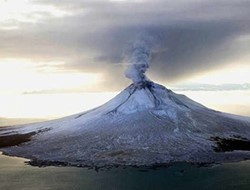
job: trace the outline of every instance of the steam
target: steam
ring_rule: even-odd
[[[148,68],[149,68],[149,64],[151,60],[151,55],[155,48],[155,41],[153,37],[147,34],[140,34],[133,43],[130,43],[127,49],[126,54],[126,60],[128,63],[127,70],[126,68],[125,75],[126,77],[132,80],[135,85],[139,85],[139,84],[149,80],[145,74]]]

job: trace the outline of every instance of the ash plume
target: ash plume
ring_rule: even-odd
[[[156,47],[156,45],[154,37],[150,35],[146,34],[141,34],[131,43],[130,43],[126,50],[125,57],[127,65],[128,65],[126,70],[125,71],[125,76],[128,78],[132,80],[135,85],[138,85],[145,82],[145,81],[149,81],[149,80],[145,74],[148,68],[149,68],[149,64],[151,59],[151,56]]]

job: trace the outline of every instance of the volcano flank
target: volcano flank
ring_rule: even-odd
[[[27,139],[22,143],[6,145],[7,141],[1,149],[6,154],[24,157],[30,159],[36,163],[41,163],[49,165],[54,164],[81,166],[87,166],[134,165],[139,166],[144,165],[151,166],[157,164],[165,164],[173,162],[184,162],[203,163],[237,161],[250,158],[250,119],[248,118],[220,112],[207,108],[183,95],[176,94],[163,86],[147,80],[129,86],[115,97],[105,104],[92,110],[52,121],[7,128],[0,131],[0,139],[10,139],[14,136],[23,137],[21,135],[32,134],[27,142]]]

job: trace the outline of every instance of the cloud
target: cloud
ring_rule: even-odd
[[[219,85],[205,84],[195,84],[177,85],[176,85],[171,88],[175,91],[226,91],[243,90],[250,90],[250,83],[246,83],[244,84],[223,84]]]
[[[242,40],[242,37],[250,35],[250,22],[248,18],[250,10],[250,2],[244,0],[240,1],[228,0],[217,1],[213,0],[206,0],[200,1],[194,0],[186,1],[182,0],[176,1],[165,0],[125,1],[120,2],[99,0],[70,0],[55,1],[37,0],[32,3],[49,5],[63,11],[66,10],[71,14],[63,17],[55,17],[44,12],[43,21],[36,23],[19,23],[19,28],[14,30],[0,30],[0,49],[1,53],[0,58],[8,57],[25,58],[31,58],[38,61],[63,61],[64,65],[57,65],[66,72],[80,71],[85,72],[102,73],[104,77],[103,80],[107,85],[103,84],[106,89],[110,89],[112,85],[118,88],[128,82],[122,74],[124,69],[122,63],[124,58],[123,53],[128,43],[140,32],[146,32],[155,37],[160,43],[161,50],[152,55],[152,61],[149,71],[151,77],[161,81],[170,81],[184,80],[185,78],[222,67],[249,54],[250,48],[250,40]]]

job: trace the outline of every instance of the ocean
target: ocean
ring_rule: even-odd
[[[27,165],[25,159],[0,155],[0,189],[3,190],[184,190],[197,190],[250,190],[250,161],[246,161],[235,163],[230,163],[219,165],[204,166],[200,167],[199,166],[185,163],[180,163],[174,164],[168,167],[151,169],[143,168],[114,168],[97,171],[93,169],[70,167],[48,167],[40,168]]]

